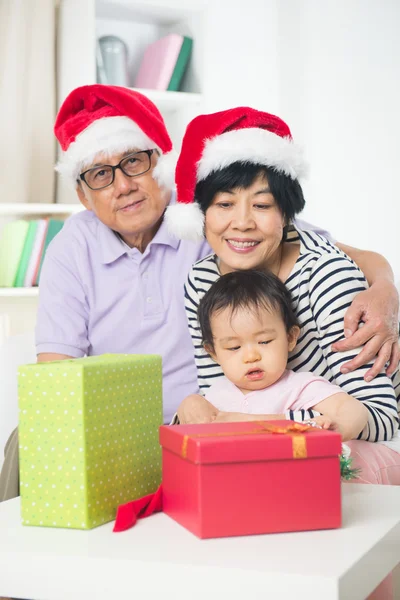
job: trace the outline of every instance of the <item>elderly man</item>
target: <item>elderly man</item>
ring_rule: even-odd
[[[36,334],[38,361],[50,361],[106,353],[160,353],[163,359],[163,397],[165,422],[169,422],[182,399],[198,389],[191,341],[184,311],[183,286],[191,265],[211,251],[206,244],[178,241],[167,232],[163,217],[167,205],[175,201],[173,189],[174,171],[172,144],[159,111],[146,97],[134,91],[114,86],[92,85],[75,89],[65,100],[56,120],[55,132],[63,152],[57,169],[74,187],[86,210],[70,218],[48,249],[41,276],[39,307]],[[373,253],[365,253],[343,246],[363,269],[372,288],[358,296],[348,312],[347,326],[355,333],[360,318],[368,322],[357,334],[342,342],[348,348],[370,340],[369,347],[348,365],[350,370],[366,362],[380,350],[375,375],[392,353],[391,370],[398,359],[394,325],[398,299],[391,278],[391,270],[385,259]],[[189,409],[184,421],[190,421],[190,410],[197,411],[195,406]],[[0,479],[0,501],[2,496]]]
[[[169,421],[188,389],[196,389],[196,377],[191,340],[187,328],[183,302],[183,283],[192,263],[209,252],[207,244],[182,243],[168,234],[163,219],[165,208],[172,199],[174,168],[172,144],[160,113],[148,99],[138,93],[119,87],[95,85],[79,88],[72,92],[61,107],[55,126],[55,132],[63,151],[57,170],[75,186],[80,200],[87,210],[68,220],[61,233],[48,250],[41,277],[39,307],[36,334],[38,360],[43,361],[107,353],[159,353],[163,359],[164,419]]]

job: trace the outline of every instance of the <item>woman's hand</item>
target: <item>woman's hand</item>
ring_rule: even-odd
[[[180,405],[177,412],[180,424],[190,424],[209,423],[213,421],[218,413],[218,409],[208,402],[204,397],[199,394],[192,394],[183,400]]]
[[[365,380],[370,381],[381,372],[385,365],[389,363],[386,370],[387,375],[391,376],[398,366],[400,354],[399,350],[398,329],[399,296],[394,284],[386,280],[378,280],[369,289],[358,294],[354,299],[352,304],[347,311],[344,318],[344,327],[345,339],[332,345],[332,350],[336,352],[348,351],[359,347],[364,346],[361,352],[352,360],[342,365],[341,372],[346,373],[356,370],[376,357],[373,367],[365,375]],[[365,323],[363,327],[358,328],[360,320]]]

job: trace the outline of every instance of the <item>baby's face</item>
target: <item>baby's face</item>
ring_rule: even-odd
[[[213,315],[211,319],[211,327],[214,338],[214,350],[213,357],[221,366],[226,377],[245,393],[266,388],[276,382],[283,374],[286,368],[289,353],[295,346],[299,329],[294,327],[292,332],[288,334],[281,316],[278,311],[261,308],[257,312],[246,309],[240,309],[232,315],[231,309],[225,309]]]

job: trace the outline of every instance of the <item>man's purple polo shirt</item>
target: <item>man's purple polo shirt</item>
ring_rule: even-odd
[[[161,354],[163,361],[163,386],[164,420],[169,422],[184,397],[198,390],[192,344],[185,316],[183,287],[192,264],[211,252],[208,245],[179,241],[168,235],[165,224],[162,224],[156,235],[143,254],[134,248],[130,249],[91,212],[86,210],[69,218],[61,231],[48,248],[41,275],[39,306],[36,330],[36,353],[58,353],[78,357],[108,353]]]

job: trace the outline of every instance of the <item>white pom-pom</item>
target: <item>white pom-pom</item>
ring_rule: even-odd
[[[171,150],[169,153],[163,154],[159,157],[156,165],[153,171],[153,178],[157,181],[159,185],[169,190],[173,189],[175,186],[175,173],[176,163],[178,158],[178,154],[175,150]]]
[[[197,203],[183,204],[185,203],[178,203],[168,206],[164,218],[169,234],[179,239],[198,242],[204,239],[204,214],[203,212]]]

